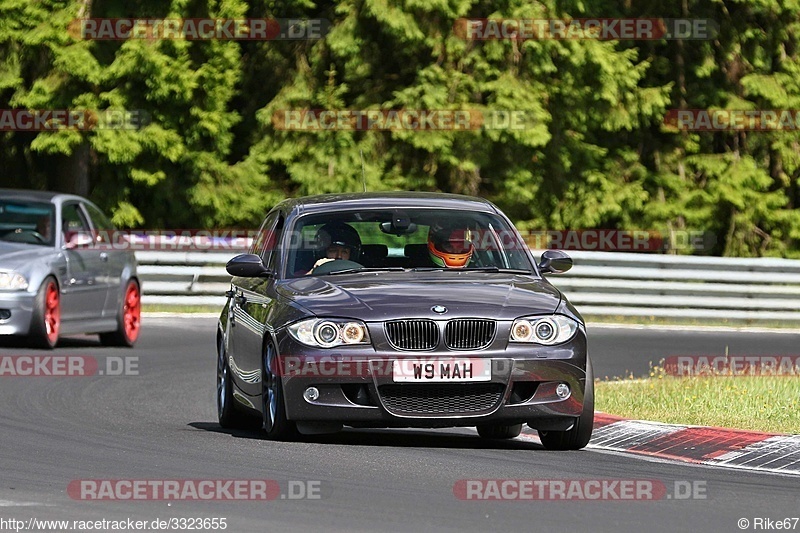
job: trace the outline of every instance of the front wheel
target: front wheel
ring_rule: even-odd
[[[30,329],[30,342],[35,346],[47,349],[53,349],[57,344],[60,331],[60,292],[56,281],[53,277],[49,276],[43,280],[36,297]]]
[[[584,448],[590,441],[593,429],[594,411],[594,400],[593,373],[590,361],[587,358],[587,365],[586,382],[583,409],[581,414],[576,421],[572,428],[566,431],[538,431],[539,436],[543,446],[549,450],[576,450]]]
[[[141,297],[139,283],[133,279],[128,281],[118,313],[117,318],[117,328],[114,332],[102,333],[99,336],[101,343],[106,346],[112,346],[133,347],[139,337],[141,324]]]
[[[480,437],[486,439],[513,439],[520,435],[522,428],[522,423],[517,424],[507,425],[481,425],[477,426],[477,430]]]
[[[286,416],[285,401],[277,353],[272,343],[268,342],[265,349],[262,388],[262,399],[263,427],[269,440],[293,440],[299,436],[296,425],[293,421],[288,420]]]

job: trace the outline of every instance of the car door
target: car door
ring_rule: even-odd
[[[99,319],[102,315],[108,290],[107,253],[95,246],[87,216],[78,201],[64,203],[61,207],[61,225],[64,255],[66,259],[66,271],[61,278],[62,298],[62,315],[65,320],[76,320]]]
[[[233,363],[230,367],[238,385],[247,395],[254,396],[261,394],[262,345],[265,333],[271,328],[267,321],[267,316],[274,300],[273,294],[274,276],[267,278],[247,278],[235,277],[232,281],[232,287],[234,292],[232,336],[233,342]],[[266,218],[251,249],[251,253],[260,255],[264,264],[274,272],[280,243],[280,234],[283,228],[283,218],[279,212],[274,212]]]
[[[116,317],[125,288],[122,284],[127,281],[122,279],[124,269],[129,259],[130,252],[123,248],[115,249],[118,244],[111,241],[116,236],[116,229],[107,217],[95,205],[83,202],[82,206],[85,210],[89,218],[95,245],[101,250],[100,258],[105,263],[105,271],[103,281],[107,288],[105,302],[102,313],[104,317]]]

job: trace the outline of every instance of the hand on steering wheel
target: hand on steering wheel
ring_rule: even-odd
[[[336,260],[333,258],[329,258],[325,257],[327,258],[322,258],[316,261],[313,266],[312,269],[316,268],[328,262]]]
[[[364,268],[362,264],[353,261],[341,259],[335,260],[329,258],[325,258],[317,261],[318,264],[315,263],[315,267],[307,275],[324,275],[339,271]]]

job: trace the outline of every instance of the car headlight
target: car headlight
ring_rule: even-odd
[[[289,326],[288,330],[293,338],[308,346],[327,348],[344,345],[369,345],[370,341],[366,325],[362,322],[354,320],[332,319],[322,319],[314,318],[300,321]]]
[[[560,315],[554,315],[543,317],[528,317],[516,319],[512,325],[510,337],[510,342],[533,343],[547,345],[553,345],[563,343],[571,339],[577,331],[579,326],[576,321],[566,316]]]
[[[28,282],[26,278],[19,273],[11,272],[0,272],[0,290],[24,290],[28,288]]]

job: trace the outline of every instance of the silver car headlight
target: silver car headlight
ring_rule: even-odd
[[[578,330],[579,324],[571,318],[561,315],[553,315],[542,317],[527,317],[516,319],[511,326],[510,342],[531,343],[546,345],[554,345],[566,342],[572,338]]]
[[[0,290],[23,290],[27,289],[29,285],[27,279],[19,273],[3,271],[0,271]]]
[[[345,345],[367,345],[371,343],[366,325],[362,322],[356,320],[312,318],[300,321],[288,327],[288,331],[294,339],[308,346],[326,348]]]

